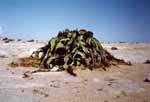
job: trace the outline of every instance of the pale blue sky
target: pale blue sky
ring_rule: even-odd
[[[95,37],[102,41],[131,41],[150,42],[150,0],[0,0],[0,29],[1,36],[7,36],[13,38],[32,39],[30,38],[39,39],[45,39],[47,40],[54,36],[56,36],[58,31],[68,28],[70,29],[83,28],[93,31]]]

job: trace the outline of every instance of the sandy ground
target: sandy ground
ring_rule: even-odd
[[[77,77],[74,77],[65,72],[44,72],[46,73],[41,72],[33,74],[30,78],[22,78],[22,74],[26,71],[35,70],[35,68],[25,68],[21,67],[15,68],[9,68],[8,63],[20,57],[29,56],[33,51],[42,46],[45,45],[45,42],[25,42],[21,41],[19,42],[15,41],[10,43],[5,43],[2,41],[0,41],[0,102],[150,102],[150,84],[143,81],[146,77],[150,77],[150,64],[142,64],[146,59],[150,59],[150,44],[146,44],[142,43],[136,44],[120,43],[122,44],[115,43],[107,44],[103,44],[104,48],[105,48],[115,56],[119,58],[124,59],[133,63],[133,66],[124,66],[126,65],[113,66],[107,71],[91,71],[87,70],[77,71]],[[112,45],[118,48],[118,50],[111,50]]]

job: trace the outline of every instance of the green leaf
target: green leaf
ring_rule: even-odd
[[[50,44],[51,48],[50,51],[53,52],[58,40],[58,38],[53,38],[50,40]]]
[[[71,39],[67,38],[64,38],[59,41],[60,42],[64,44],[68,44],[66,43]]]
[[[64,43],[63,45],[60,41],[59,43],[57,43],[55,50],[56,48],[55,52],[58,48],[64,48],[65,49]]]
[[[85,59],[85,54],[83,52],[77,51],[76,51],[73,57],[74,58],[77,56],[75,55],[80,55],[81,57],[81,58]]]
[[[53,61],[58,57],[56,56],[52,56],[50,57],[49,57],[46,63],[46,64],[50,66],[51,62],[52,64],[52,60]],[[50,67],[50,68],[51,68],[52,67]]]

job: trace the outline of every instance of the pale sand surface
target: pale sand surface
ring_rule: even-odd
[[[126,61],[130,61],[134,64],[131,66],[120,65],[118,66],[113,66],[107,71],[95,71],[83,70],[77,71],[77,77],[74,77],[65,72],[41,72],[33,74],[30,78],[22,78],[22,74],[26,71],[31,70],[35,70],[35,68],[10,68],[7,64],[16,59],[22,57],[29,56],[32,52],[34,50],[46,44],[43,42],[17,42],[5,43],[0,41],[0,98],[0,102],[150,102],[150,84],[143,81],[146,77],[150,77],[150,64],[142,64],[146,59],[150,59],[150,44],[146,44],[142,43],[138,44],[129,44],[125,43],[117,44],[118,43],[103,44],[104,48],[105,48],[115,56],[118,58],[125,59]],[[118,50],[111,50],[112,45],[118,48]]]

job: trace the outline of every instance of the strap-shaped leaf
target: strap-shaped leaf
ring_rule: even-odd
[[[89,53],[89,51],[87,47],[82,46],[82,51],[83,49],[84,53]]]
[[[74,59],[77,55],[81,56],[81,58],[85,59],[86,57],[84,53],[77,50],[74,55],[73,57]]]
[[[56,56],[52,56],[50,57],[49,57],[46,63],[49,67],[50,68],[52,68],[51,63],[58,57]]]
[[[68,44],[66,43],[71,39],[67,38],[64,38],[59,41],[60,42],[64,44]]]
[[[75,39],[76,41],[76,36],[78,35],[74,32],[73,34],[72,32],[72,36],[70,40],[67,44],[70,45],[72,44]]]
[[[65,45],[61,43],[63,42],[58,42],[60,43],[57,43],[55,50],[55,51],[59,48],[64,48],[65,50]]]
[[[53,52],[56,45],[57,45],[58,39],[59,38],[52,38],[50,41],[50,47],[51,47],[50,51]]]

